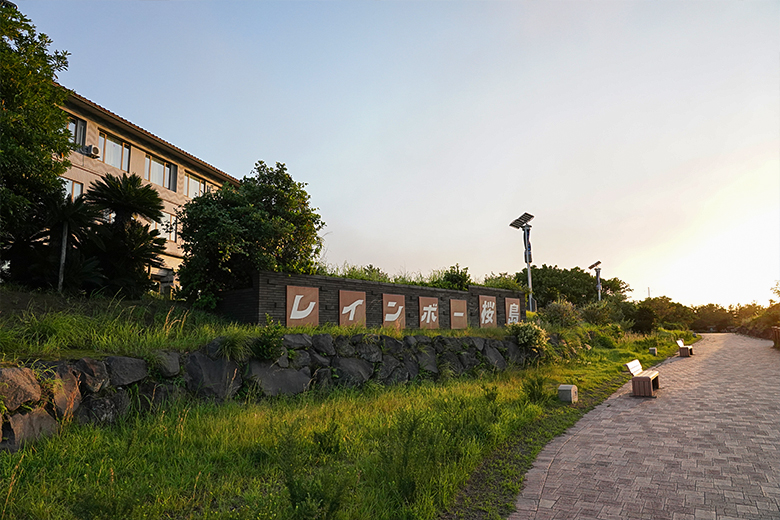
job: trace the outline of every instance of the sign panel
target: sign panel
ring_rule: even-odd
[[[496,298],[497,297],[480,295],[479,298],[479,322],[481,328],[492,328],[497,327]]]
[[[509,324],[516,323],[520,322],[520,298],[505,298],[506,323]]]
[[[310,325],[319,326],[319,288],[287,286],[286,305],[286,326],[293,326]]]
[[[451,329],[465,329],[468,327],[467,306],[467,300],[460,300],[450,299],[450,319]]]
[[[419,297],[420,329],[439,329],[439,319],[438,298],[428,297],[423,297]]]
[[[401,330],[405,329],[405,295],[383,294],[383,326],[393,327]]]
[[[340,307],[339,322],[339,326],[347,326],[360,324],[365,326],[366,322],[366,292],[339,290],[339,309]]]

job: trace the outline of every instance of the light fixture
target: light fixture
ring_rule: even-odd
[[[596,274],[597,286],[598,297],[598,301],[601,301],[601,293],[602,287],[600,275],[601,268],[597,266],[601,265],[601,261],[598,261],[587,268],[591,270],[595,269]]]
[[[510,223],[510,227],[523,230],[524,246],[524,259],[527,265],[527,274],[529,293],[528,297],[529,301],[529,311],[534,312],[536,311],[536,305],[533,296],[532,284],[531,265],[532,259],[530,237],[530,232],[531,226],[527,223],[535,217],[528,213],[523,213],[522,215]]]

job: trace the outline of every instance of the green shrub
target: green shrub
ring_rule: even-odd
[[[594,302],[583,306],[580,310],[582,318],[585,322],[595,325],[605,325],[611,322],[611,308],[603,301],[599,302]]]
[[[548,335],[544,329],[535,323],[527,322],[512,324],[507,326],[508,333],[516,338],[519,347],[523,352],[530,353],[534,353],[542,357],[545,352],[548,339]]]
[[[524,290],[523,285],[518,282],[513,275],[509,275],[508,273],[504,273],[494,274],[492,273],[486,277],[481,285],[488,287],[518,291]]]
[[[548,304],[540,313],[542,320],[548,323],[562,327],[573,327],[580,323],[581,318],[575,306],[571,303],[565,300],[559,300],[555,302]]]

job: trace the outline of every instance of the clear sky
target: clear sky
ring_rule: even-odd
[[[374,264],[390,274],[428,272],[458,263],[474,276],[522,270],[522,233],[508,226],[520,213],[532,213],[533,263],[584,268],[600,259],[604,278],[618,277],[632,286],[634,299],[665,295],[685,305],[767,303],[780,272],[780,1],[392,2],[68,1],[14,0],[39,29],[55,40],[52,48],[71,52],[70,69],[59,77],[62,84],[235,177],[244,177],[258,160],[286,163],[293,178],[304,183],[326,224],[324,259],[328,264]]]

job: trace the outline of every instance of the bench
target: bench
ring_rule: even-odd
[[[659,373],[655,370],[643,370],[639,359],[634,360],[625,364],[626,369],[632,374],[632,388],[634,397],[656,397],[654,392],[660,388],[658,379]]]
[[[679,339],[676,341],[679,347],[679,357],[688,357],[694,354],[693,350],[693,346],[688,345],[687,347],[684,343],[683,340]]]

